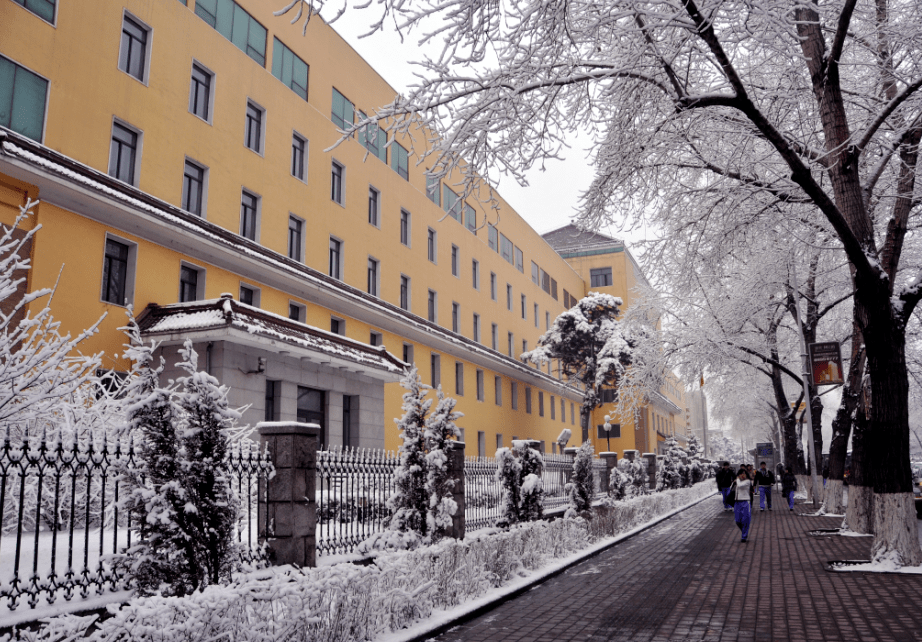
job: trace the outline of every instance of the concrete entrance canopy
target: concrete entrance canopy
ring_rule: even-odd
[[[308,362],[362,375],[385,383],[399,381],[408,365],[379,346],[373,346],[282,317],[236,301],[228,293],[217,299],[167,305],[149,304],[138,318],[138,324],[145,339],[154,339],[164,346],[181,344],[188,339],[195,343],[221,341],[304,360]]]

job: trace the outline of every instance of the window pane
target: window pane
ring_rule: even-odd
[[[48,82],[36,75],[20,67],[16,69],[11,113],[10,129],[39,142],[42,137],[42,128],[44,116]],[[0,124],[4,124],[1,117]],[[0,94],[4,93],[0,89]]]
[[[277,38],[274,38],[272,74],[306,101],[307,99],[307,89],[308,65],[302,60]]]
[[[198,65],[193,64],[190,91],[190,103],[189,108],[190,112],[205,120],[208,120],[208,115],[211,86],[211,75]]]
[[[188,160],[185,164],[182,208],[189,212],[200,216],[202,213],[204,170]]]

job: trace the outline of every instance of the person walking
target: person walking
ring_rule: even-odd
[[[798,486],[796,477],[792,472],[792,470],[790,466],[786,467],[781,479],[782,487],[782,496],[787,499],[790,511],[794,511],[794,496]]]
[[[733,511],[733,507],[727,502],[728,497],[734,478],[729,461],[724,461],[722,468],[716,473],[716,481],[718,489],[721,494],[725,511]]]
[[[737,474],[737,478],[732,487],[731,492],[735,492],[735,499],[734,510],[735,522],[741,532],[741,542],[746,543],[748,540],[749,530],[751,522],[751,502],[750,504],[752,482],[749,478],[746,469],[741,467]]]
[[[750,481],[750,482],[754,482],[755,478],[755,473],[754,468],[752,464],[748,464],[745,466],[747,477]],[[752,483],[749,488],[750,495],[749,497],[750,509],[754,502],[754,496],[756,485]]]
[[[755,477],[755,483],[758,488],[760,499],[760,511],[764,511],[766,507],[766,497],[767,499],[767,507],[770,512],[772,509],[772,487],[775,482],[775,477],[773,472],[767,469],[766,462],[760,462],[760,468]]]

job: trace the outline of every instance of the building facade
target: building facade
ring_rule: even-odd
[[[468,453],[492,456],[496,448],[526,437],[544,441],[548,452],[563,428],[572,428],[577,442],[580,392],[560,379],[553,367],[538,369],[519,360],[563,309],[588,291],[591,284],[499,197],[495,207],[461,197],[451,177],[434,184],[412,150],[425,139],[389,138],[384,128],[360,132],[335,147],[344,129],[397,94],[333,29],[314,16],[306,31],[272,15],[273,3],[257,0],[103,0],[81,3],[52,0],[0,0],[0,222],[9,226],[27,199],[40,200],[24,227],[42,226],[31,248],[28,288],[57,287],[51,307],[63,330],[74,333],[102,319],[99,332],[83,345],[83,352],[102,352],[105,368],[125,372],[122,328],[131,305],[147,338],[157,340],[171,368],[182,341],[192,340],[202,366],[230,387],[230,404],[247,407],[243,421],[300,420],[321,423],[325,444],[396,448],[400,441],[393,419],[402,415],[399,379],[405,363],[415,363],[424,381],[457,398]]]

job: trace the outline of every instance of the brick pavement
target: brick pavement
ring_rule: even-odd
[[[801,516],[813,508],[797,505],[795,514],[778,508],[778,494],[773,512],[759,513],[757,498],[749,543],[742,544],[731,513],[723,513],[718,497],[712,498],[576,566],[496,608],[435,638],[440,642],[544,642],[630,640],[654,642],[729,641],[886,641],[905,642],[922,640],[922,576],[826,572],[823,564],[832,559],[868,559],[871,538],[810,537],[807,530],[839,526],[840,518]]]

